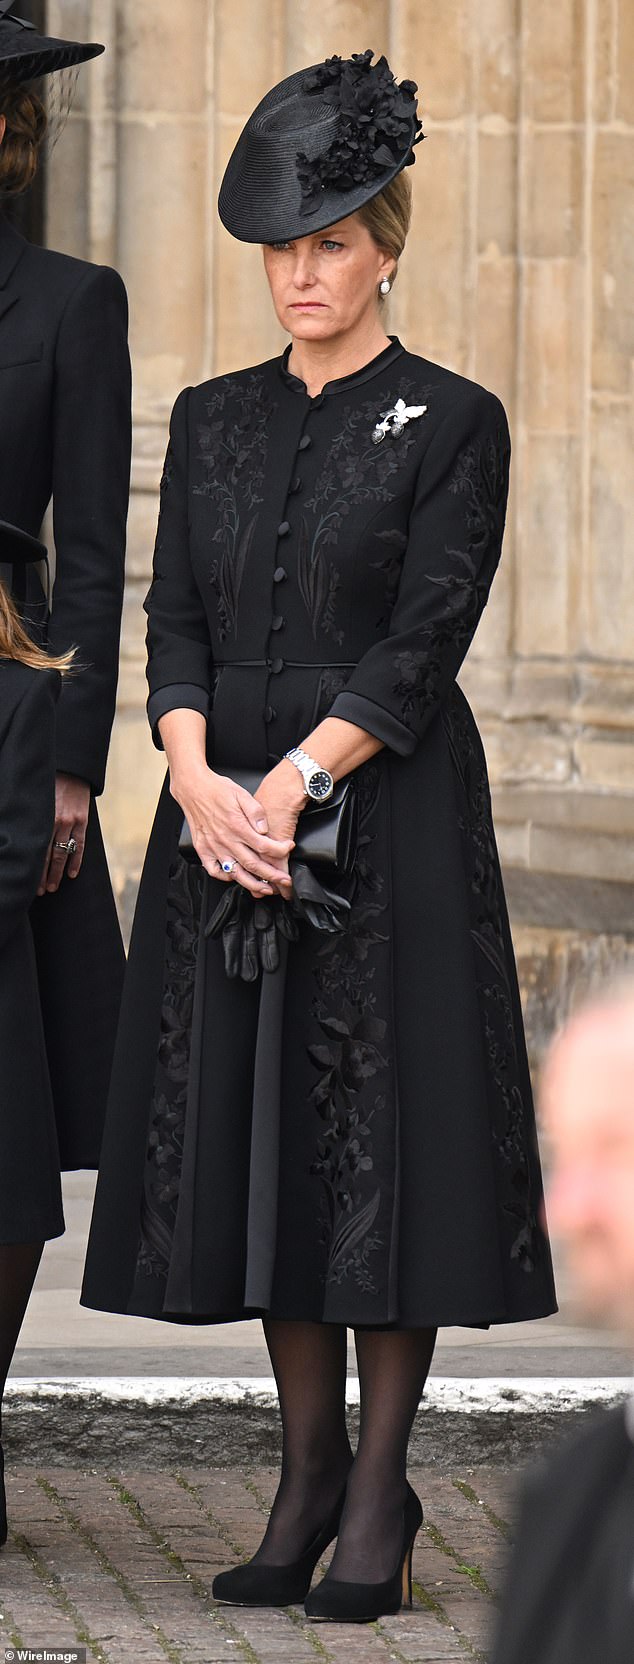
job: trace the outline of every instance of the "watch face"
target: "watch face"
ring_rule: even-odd
[[[312,773],[308,782],[308,790],[310,795],[317,799],[322,799],[330,795],[333,784],[332,777],[329,772],[322,770],[317,770]]]

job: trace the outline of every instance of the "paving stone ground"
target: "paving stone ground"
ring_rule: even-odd
[[[0,1558],[0,1661],[8,1648],[85,1646],[87,1664],[215,1664],[230,1659],[241,1664],[440,1664],[486,1659],[510,1542],[517,1476],[494,1467],[462,1468],[442,1474],[435,1468],[412,1467],[410,1477],[425,1506],[426,1522],[416,1541],[414,1608],[370,1626],[309,1625],[300,1606],[273,1612],[213,1605],[210,1588],[215,1572],[255,1552],[276,1484],[276,1472],[268,1467],[139,1471],[12,1465],[7,1476],[10,1536]]]

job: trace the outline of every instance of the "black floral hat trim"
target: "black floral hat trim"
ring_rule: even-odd
[[[309,94],[331,89],[338,95],[339,111],[335,137],[325,151],[311,159],[301,150],[296,157],[296,167],[301,189],[300,214],[309,214],[317,209],[324,190],[330,186],[342,191],[372,183],[401,160],[403,167],[414,162],[413,146],[423,140],[422,123],[416,112],[417,83],[408,79],[397,83],[384,55],[372,65],[373,49],[368,49],[362,54],[354,54],[346,61],[335,55],[307,74],[302,83],[302,90]]]

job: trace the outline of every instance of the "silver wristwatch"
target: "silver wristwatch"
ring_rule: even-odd
[[[308,796],[317,801],[323,801],[330,797],[334,788],[334,782],[332,774],[320,765],[300,747],[293,747],[283,755],[296,765],[303,777],[305,790]]]

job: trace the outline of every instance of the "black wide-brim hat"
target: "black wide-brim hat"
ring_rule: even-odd
[[[47,548],[38,539],[12,524],[0,519],[0,562],[18,566],[48,560]]]
[[[305,236],[352,214],[383,189],[407,165],[415,161],[413,146],[423,138],[416,105],[416,82],[397,82],[384,56],[372,65],[373,49],[344,60],[337,56],[288,76],[264,96],[248,120],[225,169],[218,200],[219,216],[228,231],[242,241],[267,243]]]
[[[11,7],[17,0],[0,0],[0,81],[4,78],[17,82],[35,79],[55,71],[71,68],[97,56],[105,50],[103,45],[96,43],[80,43],[41,35],[29,22],[13,14]]]

